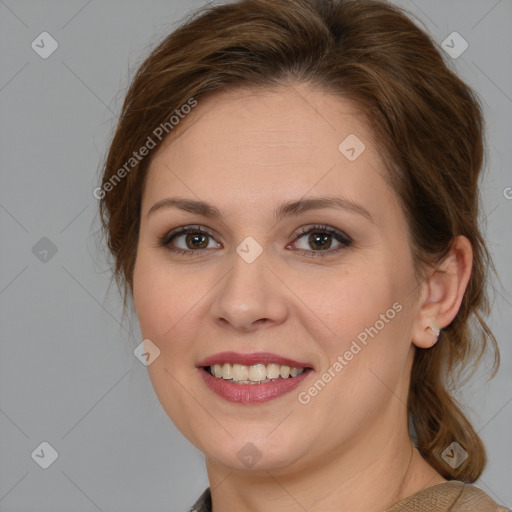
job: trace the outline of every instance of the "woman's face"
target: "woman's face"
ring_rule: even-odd
[[[368,128],[350,102],[301,84],[265,92],[227,91],[201,100],[151,162],[142,203],[140,233],[134,276],[134,300],[143,338],[149,339],[148,350],[160,349],[160,354],[148,367],[152,383],[163,408],[183,434],[212,460],[234,469],[309,469],[363,444],[370,449],[387,442],[398,426],[406,424],[406,399],[413,353],[411,334],[419,313],[414,292],[417,286],[407,234],[407,223],[392,190],[384,179],[384,165]]]

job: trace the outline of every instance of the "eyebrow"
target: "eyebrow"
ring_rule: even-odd
[[[274,210],[274,217],[278,220],[312,210],[330,208],[340,209],[361,215],[374,224],[374,221],[369,211],[359,204],[347,198],[337,197],[317,197],[297,200],[284,203]],[[147,215],[148,217],[153,213],[158,210],[170,208],[176,208],[191,213],[213,218],[223,219],[221,212],[214,206],[206,202],[195,200],[170,197],[156,202],[149,210]]]

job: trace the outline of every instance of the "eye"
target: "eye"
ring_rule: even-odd
[[[316,257],[328,256],[338,252],[351,245],[353,241],[350,237],[341,231],[325,225],[316,225],[302,228],[293,235],[297,238],[293,243],[288,245],[287,248],[291,247],[307,256]],[[220,243],[216,242],[212,234],[201,226],[198,225],[194,226],[187,226],[175,229],[159,238],[158,245],[166,248],[174,253],[191,256],[195,255],[199,255],[208,249],[223,248]],[[292,247],[301,243],[304,247]]]
[[[160,246],[164,246],[175,253],[191,255],[196,254],[206,249],[218,248],[222,245],[216,242],[215,242],[212,235],[206,230],[200,226],[186,226],[172,231],[160,238],[159,243]]]
[[[304,254],[311,257],[324,256],[338,252],[351,245],[353,241],[350,237],[341,231],[324,225],[315,225],[313,226],[301,228],[295,235],[298,242],[294,242],[293,245],[297,245],[297,243],[302,243],[303,247],[297,249]],[[332,249],[333,243],[337,244],[335,249]]]

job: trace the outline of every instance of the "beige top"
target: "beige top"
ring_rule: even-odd
[[[487,494],[482,490],[476,486],[459,481],[451,480],[419,491],[404,499],[387,510],[386,512],[421,512],[425,511],[440,512],[510,512],[510,509],[500,506]]]
[[[452,480],[419,491],[395,504],[385,512],[512,512],[510,509],[500,506],[488,495],[478,487],[460,481]],[[212,512],[211,495],[208,487],[194,505],[188,512]]]

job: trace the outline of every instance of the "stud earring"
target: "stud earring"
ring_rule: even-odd
[[[439,329],[432,325],[427,326],[427,329],[430,329],[433,333],[436,339],[436,341],[439,337],[440,333],[440,329]]]

